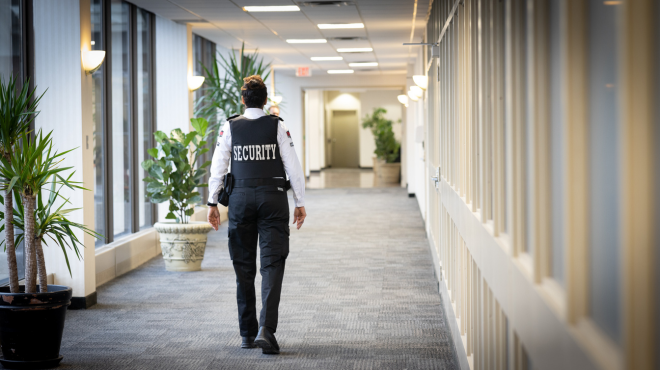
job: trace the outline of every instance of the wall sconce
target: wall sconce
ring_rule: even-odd
[[[82,57],[82,66],[86,73],[87,74],[91,74],[97,70],[102,64],[104,60],[105,54],[107,52],[100,50],[95,50],[91,51],[81,51]]]
[[[418,86],[411,86],[410,89],[411,92],[417,96],[417,98],[421,98],[423,95],[423,89]]]
[[[408,96],[411,100],[416,101],[418,101],[419,97],[416,95],[415,94],[412,90],[409,90],[408,92]]]
[[[397,98],[400,103],[404,105],[407,105],[408,103],[408,96],[403,94],[399,95],[398,94]]]
[[[273,96],[272,95],[271,100],[273,104],[274,105],[278,105],[282,102],[283,98],[282,96]]]
[[[187,80],[189,91],[194,91],[200,88],[204,82],[206,77],[202,76],[188,76]]]
[[[424,75],[415,75],[412,77],[415,84],[422,89],[425,90],[428,88],[428,76]]]

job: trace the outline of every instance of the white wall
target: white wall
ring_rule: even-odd
[[[371,90],[365,93],[360,93],[361,108],[360,125],[360,167],[372,167],[375,147],[374,137],[370,130],[362,128],[361,123],[364,117],[368,114],[372,114],[374,109],[380,107],[387,110],[385,117],[393,122],[393,131],[397,140],[401,143],[402,137],[402,124],[401,124],[403,105],[398,101],[397,96],[403,93],[399,90]]]
[[[308,177],[310,171],[318,171],[326,167],[325,148],[325,125],[324,102],[324,90],[307,90],[305,93],[305,130],[309,145],[306,146],[306,158],[308,158],[308,164],[305,170]]]
[[[83,123],[83,113],[81,87],[86,77],[81,67],[81,41],[79,0],[36,0],[34,5],[35,59],[35,82],[38,94],[47,91],[39,106],[40,113],[35,122],[35,128],[46,133],[53,131],[52,139],[54,148],[59,151],[77,148],[74,152],[66,156],[60,165],[64,167],[73,166],[76,172],[72,180],[81,182],[86,179],[84,185],[92,190],[93,156],[93,146],[87,146],[82,134],[88,132],[92,123],[90,115]],[[73,252],[69,251],[69,260],[71,264],[72,276],[70,276],[60,247],[51,241],[44,249],[48,273],[54,274],[54,283],[73,287],[73,297],[85,297],[95,291],[94,246],[93,239],[84,237],[84,233],[76,230],[75,234],[80,240],[84,240],[86,247],[81,249],[84,259],[78,261]],[[62,195],[70,200],[71,204],[66,208],[82,208],[67,215],[72,221],[92,225],[94,220],[93,193],[89,191],[63,189]]]

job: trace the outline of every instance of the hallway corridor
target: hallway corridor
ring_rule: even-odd
[[[227,250],[226,222],[217,233],[211,233],[202,271],[190,273],[167,273],[159,256],[139,268],[98,288],[98,304],[86,310],[69,311],[62,346],[62,369],[369,369],[456,369],[451,337],[443,312],[423,223],[416,200],[408,197],[405,189],[399,188],[308,190],[306,198],[308,217],[302,230],[291,229],[291,244],[284,284],[277,337],[283,350],[280,356],[262,355],[260,349],[240,349],[235,296],[235,278]]]

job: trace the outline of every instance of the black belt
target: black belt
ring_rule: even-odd
[[[254,179],[234,179],[234,188],[243,187],[247,187],[268,186],[275,186],[286,187],[286,180],[277,178],[258,178]]]

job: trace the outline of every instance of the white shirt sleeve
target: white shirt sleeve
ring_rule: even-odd
[[[223,186],[223,177],[228,172],[231,153],[231,134],[229,122],[225,122],[218,136],[212,159],[210,170],[209,185],[209,196],[208,203],[213,204],[217,204],[218,200],[218,196]]]
[[[284,166],[285,171],[288,175],[293,193],[295,207],[304,207],[305,183],[305,178],[299,161],[297,155],[293,146],[293,142],[285,125],[280,120],[278,129],[277,138],[281,156]]]

